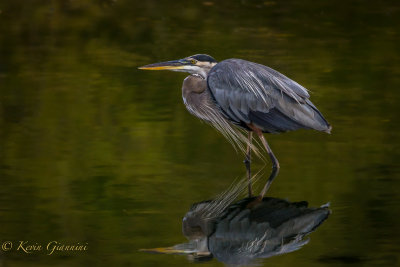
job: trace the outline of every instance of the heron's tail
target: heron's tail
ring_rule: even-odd
[[[312,110],[312,114],[314,115],[314,119],[315,123],[312,128],[319,131],[325,132],[330,134],[332,129],[332,127],[324,117],[322,114],[315,106],[311,101],[307,99],[306,102],[307,106]]]

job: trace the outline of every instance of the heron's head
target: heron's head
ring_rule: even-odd
[[[204,78],[206,78],[208,73],[212,67],[216,65],[217,61],[212,57],[208,55],[202,54],[199,54],[191,56],[182,59],[163,62],[156,63],[143,66],[138,69],[151,70],[168,70],[182,72],[188,72],[188,73],[201,75]]]

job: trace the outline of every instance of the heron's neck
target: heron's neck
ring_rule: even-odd
[[[202,71],[192,74],[198,76],[199,76],[204,79],[206,80],[209,72],[209,69],[199,69]]]
[[[212,63],[208,62],[204,62],[206,63],[203,63],[199,66],[193,66],[193,68],[191,74],[198,75],[202,77],[202,78],[206,80],[209,72],[217,63],[213,62]]]

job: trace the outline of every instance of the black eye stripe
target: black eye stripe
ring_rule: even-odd
[[[202,54],[198,54],[191,57],[191,58],[195,59],[199,61],[206,62],[217,62],[214,58],[208,55]]]

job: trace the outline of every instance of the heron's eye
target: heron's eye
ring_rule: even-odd
[[[191,64],[196,64],[198,62],[196,60],[192,59],[190,61]]]

